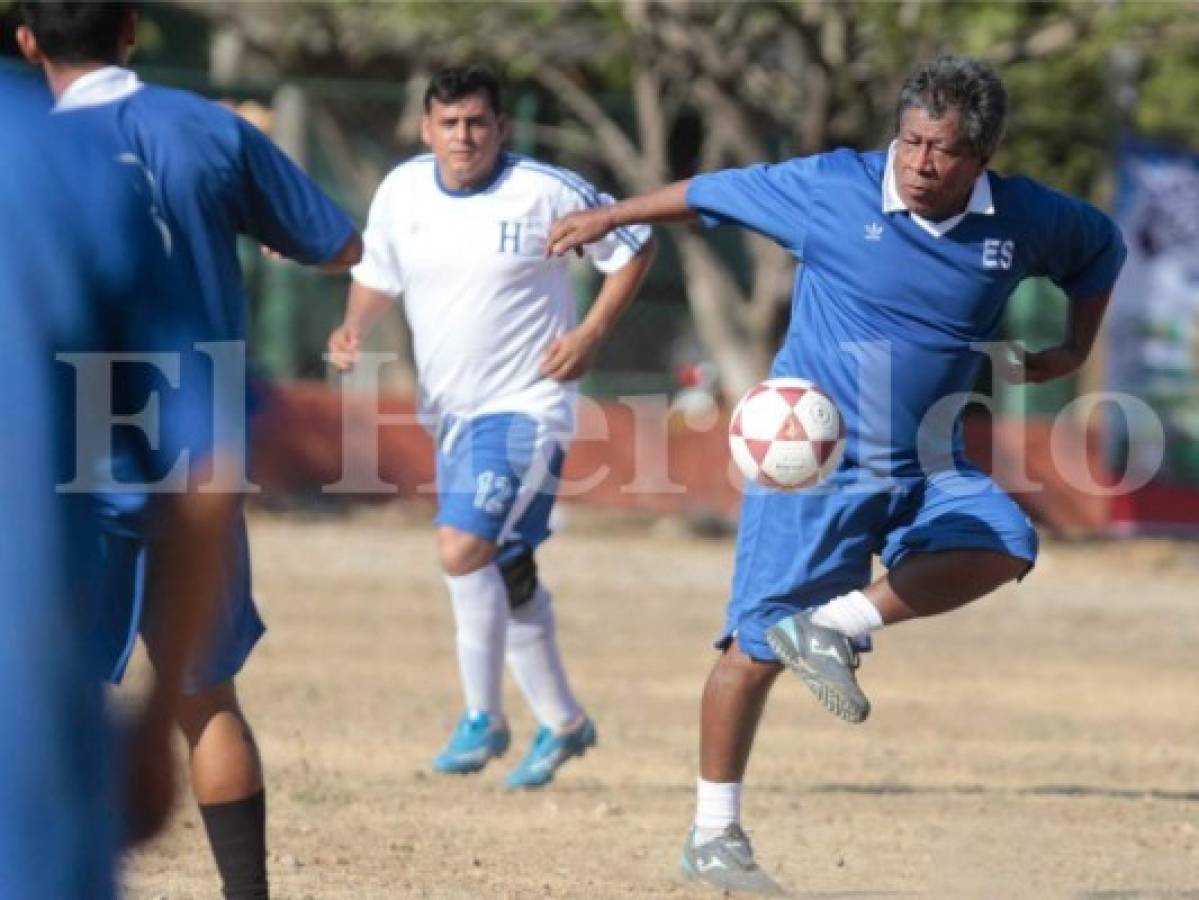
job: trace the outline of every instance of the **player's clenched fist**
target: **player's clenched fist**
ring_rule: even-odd
[[[599,240],[607,235],[614,227],[609,211],[603,208],[575,212],[554,222],[551,228],[546,247],[546,256],[561,256],[571,250],[581,255],[583,246]]]
[[[585,324],[579,326],[551,342],[544,355],[541,366],[542,373],[557,381],[564,382],[578,379],[592,366],[602,336]]]
[[[357,329],[343,324],[330,334],[327,344],[327,354],[329,363],[340,372],[347,373],[353,370],[360,357],[360,337]]]

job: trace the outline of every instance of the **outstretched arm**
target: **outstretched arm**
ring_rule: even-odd
[[[390,295],[366,286],[356,281],[352,281],[343,323],[331,333],[327,345],[330,364],[339,371],[344,373],[352,371],[360,356],[362,343],[373,328],[394,302]]]
[[[237,198],[239,230],[257,240],[272,253],[331,272],[341,271],[354,264],[361,253],[360,236],[350,219],[314,181],[310,178],[268,137],[243,119],[236,118],[236,125],[239,138],[241,190]]]
[[[364,247],[361,237],[356,231],[333,257],[317,265],[318,269],[327,274],[338,274],[349,269],[361,261]],[[262,255],[270,260],[283,261],[289,259],[286,255],[268,246],[262,245]]]
[[[583,321],[573,330],[553,341],[547,349],[542,364],[542,373],[558,381],[569,381],[581,377],[591,365],[600,344],[607,336],[618,319],[634,298],[656,255],[656,241],[651,237],[638,253],[622,268],[606,276],[594,303]]]
[[[339,273],[347,270],[361,261],[364,247],[361,237],[356,231],[336,255],[318,266],[322,272],[333,274]]]
[[[617,203],[571,214],[555,222],[551,228],[546,247],[546,256],[561,256],[572,250],[579,251],[585,245],[597,241],[618,227],[642,223],[661,223],[691,221],[698,217],[687,203],[687,191],[691,180],[683,180],[645,194],[634,196]]]

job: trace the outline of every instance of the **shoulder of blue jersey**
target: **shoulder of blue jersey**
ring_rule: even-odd
[[[787,174],[814,182],[833,183],[842,179],[859,185],[864,179],[881,182],[886,163],[886,151],[858,151],[848,148],[839,148],[807,156],[796,157],[781,161],[773,165]]]
[[[207,145],[216,136],[225,144],[236,144],[239,126],[243,121],[236,111],[221,103],[208,99],[190,91],[154,84],[145,84],[142,89],[131,95],[122,103],[138,118],[144,117],[148,125],[170,142],[189,146],[198,136],[203,136]]]
[[[992,189],[997,207],[1003,210],[1005,215],[1025,222],[1036,227],[1054,221],[1053,215],[1065,205],[1076,204],[1093,209],[1096,214],[1105,215],[1084,200],[1065,193],[1032,178],[1024,176],[1007,176],[991,171],[990,176]]]
[[[821,177],[833,178],[842,176],[858,180],[865,174],[868,178],[881,180],[886,166],[886,151],[859,151],[848,148],[839,148],[827,152],[815,155],[811,159]]]
[[[237,112],[223,103],[209,99],[188,90],[156,84],[145,84],[141,90],[131,95],[130,99],[152,106],[157,109],[170,109],[179,114],[184,114],[216,121],[236,122],[238,118]]]

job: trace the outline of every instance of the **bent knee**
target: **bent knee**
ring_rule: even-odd
[[[994,574],[999,583],[1004,584],[1021,579],[1033,568],[1034,563],[1028,559],[1014,555],[997,553],[992,555],[996,557],[992,562]]]
[[[958,552],[958,563],[964,571],[973,573],[974,577],[983,581],[994,582],[996,586],[1022,577],[1033,565],[1029,559],[998,550],[967,550]]]
[[[193,745],[197,743],[214,722],[238,723],[237,727],[249,731],[249,726],[240,707],[235,687],[231,680],[210,688],[181,697],[178,708],[178,723],[189,743]],[[226,728],[231,726],[221,725]]]
[[[496,552],[496,544],[478,536],[447,526],[443,526],[438,529],[437,536],[438,553],[441,566],[445,574],[452,576],[466,575],[479,569],[491,562]]]
[[[733,637],[718,661],[718,667],[726,676],[743,681],[767,684],[773,681],[782,670],[782,664],[776,661],[757,660],[749,655],[739,646],[737,638]]]

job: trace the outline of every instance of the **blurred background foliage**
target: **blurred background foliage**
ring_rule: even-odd
[[[245,3],[234,0],[173,0],[146,4],[137,66],[145,77],[255,106],[248,109],[361,219],[374,187],[394,162],[417,149],[418,100],[429,72],[442,65],[484,60],[507,77],[514,146],[579,170],[612,194],[628,194],[703,170],[816,152],[835,146],[884,148],[891,134],[897,89],[912,64],[940,52],[964,52],[993,60],[1011,90],[1011,120],[995,169],[1027,174],[1105,205],[1110,199],[1113,148],[1127,134],[1194,148],[1199,142],[1199,6],[1196,2],[890,2],[635,0],[534,0],[530,2],[362,2]],[[727,394],[734,395],[761,376],[785,327],[794,261],[778,248],[753,236],[674,229],[645,294],[605,353],[592,389],[603,394],[666,389],[677,366],[703,359],[716,363]],[[287,268],[279,271],[247,257],[259,305],[255,315],[258,357],[268,371],[285,376],[319,375],[323,333],[341,312],[328,286]],[[404,344],[404,325],[397,318],[381,341]],[[410,387],[410,373],[399,372],[397,385]],[[1038,288],[1035,302],[1052,308]]]

